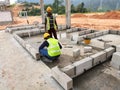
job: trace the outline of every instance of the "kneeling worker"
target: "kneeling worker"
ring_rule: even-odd
[[[57,58],[60,56],[61,52],[62,46],[58,41],[57,39],[51,38],[49,33],[45,33],[44,36],[45,41],[40,45],[39,50],[40,55],[42,55],[42,56],[47,58],[48,59],[52,61],[53,60],[59,59]],[[46,47],[46,48],[45,49],[45,47]]]

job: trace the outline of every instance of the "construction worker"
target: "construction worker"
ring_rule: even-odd
[[[54,60],[58,59],[59,55],[60,57],[62,47],[60,43],[59,43],[57,39],[51,38],[50,34],[48,33],[44,33],[44,36],[43,34],[45,41],[40,45],[39,50],[40,55],[42,55],[42,56],[47,58],[47,59],[51,61]]]
[[[52,14],[52,8],[51,7],[47,7],[46,11],[47,13],[46,17],[45,18],[45,28],[46,32],[48,32],[52,38],[52,33],[54,37],[56,39],[58,39],[57,36],[56,31],[58,28],[57,24],[56,19]]]

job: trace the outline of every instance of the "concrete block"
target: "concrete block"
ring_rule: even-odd
[[[73,63],[73,64],[76,68],[75,72],[76,70],[76,76],[77,76],[83,73],[84,71],[89,69],[92,68],[92,58],[88,57],[86,58],[85,58],[77,62]]]
[[[118,30],[118,35],[120,35],[120,30]]]
[[[63,72],[59,70],[60,69],[56,66],[57,67],[52,68],[52,75],[54,78],[65,90],[69,90],[73,88],[73,82],[71,78]]]
[[[78,31],[78,28],[72,28],[73,33],[74,32]]]
[[[106,43],[104,48],[106,49],[112,46],[108,43]]]
[[[92,47],[88,46],[87,46],[85,47],[84,48],[84,53],[88,52],[92,52]]]
[[[80,42],[84,40],[83,36],[78,36],[78,42]]]
[[[62,30],[65,30],[66,28],[66,26],[64,25],[62,25]]]
[[[112,57],[112,60],[110,64],[111,64],[111,66],[119,70],[120,70],[120,52],[115,52]]]
[[[85,34],[90,34],[91,32],[91,30],[85,30]]]
[[[95,33],[92,33],[90,34],[85,35],[89,38],[95,38]]]
[[[80,36],[85,34],[85,31],[80,31],[78,35]]]
[[[116,52],[120,52],[120,45],[119,45],[117,46],[116,47]]]
[[[77,49],[73,50],[73,57],[76,58],[80,56],[80,49]]]
[[[95,36],[98,37],[103,35],[104,34],[100,31],[101,32],[95,32]]]
[[[109,33],[112,34],[118,34],[118,31],[116,30],[109,30]]]
[[[93,66],[94,66],[101,63],[102,62],[108,59],[106,57],[106,52],[102,51],[100,52],[95,54],[89,57],[93,58]]]
[[[108,48],[104,50],[107,54],[107,58],[110,58],[113,54],[115,52],[115,48],[111,47]]]
[[[106,30],[101,32],[103,32],[103,35],[109,34],[109,30]]]
[[[72,32],[72,29],[66,29],[68,30],[65,32],[70,33]]]
[[[71,65],[69,65],[61,69],[62,71],[72,78],[75,76],[75,65],[74,67],[71,63]]]

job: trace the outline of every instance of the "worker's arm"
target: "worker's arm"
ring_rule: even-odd
[[[45,16],[45,32],[47,32],[46,23],[47,25],[47,18]]]
[[[40,45],[39,50],[39,51],[45,47],[48,47],[49,45],[47,41],[45,41]]]
[[[60,49],[62,49],[62,45],[59,43],[58,42]]]

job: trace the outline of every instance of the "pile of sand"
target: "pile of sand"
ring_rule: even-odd
[[[105,14],[101,15],[97,15],[97,14],[90,16],[91,18],[104,19],[120,19],[120,11],[112,11],[110,12],[106,12]]]

